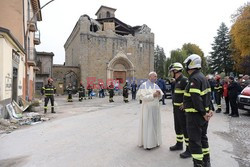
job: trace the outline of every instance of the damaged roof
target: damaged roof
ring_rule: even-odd
[[[114,17],[109,17],[111,18],[107,18],[97,19],[95,20],[102,24],[105,22],[114,22],[115,24],[115,32],[118,34],[122,35],[126,35],[130,34],[134,35],[137,30],[140,29],[141,26],[137,26],[133,27],[125,23]]]

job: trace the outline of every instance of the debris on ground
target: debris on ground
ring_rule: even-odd
[[[27,125],[34,125],[44,122],[42,121],[46,121],[50,120],[50,118],[46,118],[44,114],[42,114],[35,112],[24,112],[31,106],[37,106],[37,102],[33,103],[28,102],[22,99],[22,101],[21,101],[23,106],[19,106],[14,100],[12,103],[8,104],[5,106],[9,117],[6,119],[0,118],[0,134],[9,133],[10,133],[14,130],[19,128],[20,126]]]

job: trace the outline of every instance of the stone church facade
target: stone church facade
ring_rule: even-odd
[[[77,22],[73,30],[67,40],[64,46],[65,50],[65,66],[80,66],[80,80],[86,85],[89,79],[93,84],[98,84],[101,82],[105,83],[111,79],[118,80],[123,83],[127,80],[137,80],[147,78],[149,72],[154,70],[154,36],[149,27],[145,25],[132,27],[124,23],[115,17],[115,13],[116,9],[104,6],[101,6],[96,13],[97,19],[93,19],[86,15],[82,15]]]

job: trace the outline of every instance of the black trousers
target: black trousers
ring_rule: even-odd
[[[232,112],[230,113],[233,115],[239,115],[238,110],[237,100],[237,96],[235,97],[229,97],[229,100]]]
[[[209,146],[208,142],[207,133],[208,123],[199,112],[195,113],[188,113],[186,114],[187,124],[187,130],[189,138],[189,148],[192,155],[193,159],[199,160],[203,160],[204,155],[209,155]]]
[[[113,100],[114,92],[115,91],[111,90],[109,92],[109,100]]]
[[[132,93],[132,99],[135,100],[136,99],[136,91],[134,92],[133,90]]]
[[[72,94],[68,94],[68,102],[72,102],[73,101],[72,98]]]
[[[166,94],[162,95],[162,104],[165,104],[165,95]]]
[[[128,100],[128,93],[124,93],[123,96],[124,100]]]
[[[45,96],[44,110],[45,111],[47,111],[47,106],[50,99],[51,105],[51,110],[53,113],[54,109],[54,96],[52,95],[48,95],[50,96]]]
[[[221,94],[215,91],[215,101],[217,105],[217,109],[220,109],[221,111]]]
[[[189,143],[188,141],[189,141],[186,125],[186,120],[185,111],[179,109],[179,106],[173,106],[174,112],[174,126],[176,134],[176,138],[177,142],[183,142],[184,140],[185,138],[185,142],[188,147]],[[184,136],[184,139],[183,138]]]
[[[229,97],[227,96],[228,97],[223,97],[225,98],[226,108],[226,113],[229,113]]]
[[[79,101],[82,101],[84,96],[84,92],[79,92]]]

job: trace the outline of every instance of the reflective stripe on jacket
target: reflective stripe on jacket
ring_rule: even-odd
[[[196,112],[200,112],[203,115],[205,115],[207,111],[212,110],[211,101],[211,89],[208,81],[204,75],[198,70],[196,70],[191,74],[189,78],[189,82],[186,87],[184,95],[184,102],[183,100],[185,112],[190,113]]]

